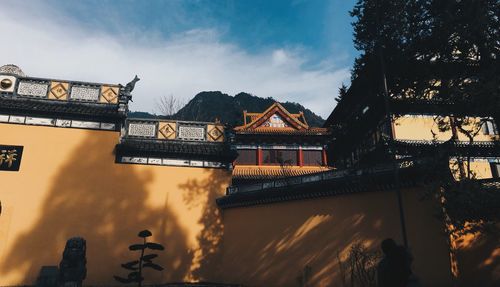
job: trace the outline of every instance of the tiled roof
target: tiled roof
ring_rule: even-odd
[[[435,153],[437,149],[448,149],[456,155],[461,155],[465,156],[469,155],[474,156],[500,156],[500,141],[475,141],[471,144],[465,141],[451,142],[453,141],[434,141],[412,140],[394,140],[394,146],[399,154],[409,153],[410,154],[430,154]]]
[[[236,131],[251,130],[255,129],[274,114],[277,113],[283,116],[287,121],[291,125],[297,129],[307,129],[309,128],[302,113],[296,114],[292,114],[287,111],[282,105],[276,102],[268,108],[262,113],[247,113],[243,116],[247,115],[251,117],[251,122],[234,128]]]
[[[121,155],[129,155],[168,156],[175,158],[193,158],[211,160],[221,160],[232,161],[235,156],[235,151],[231,151],[228,144],[222,143],[196,142],[191,142],[172,140],[161,140],[135,139],[127,138],[122,140],[122,142],[116,146],[117,153]]]
[[[286,201],[299,200],[339,195],[343,194],[365,192],[375,192],[383,190],[389,190],[395,188],[394,175],[394,170],[392,165],[383,165],[365,169],[347,170],[335,170],[307,175],[293,177],[289,177],[266,182],[266,181],[240,186],[232,186],[228,188],[227,195],[219,198],[216,201],[219,207],[224,209],[245,206],[274,203]],[[419,173],[420,169],[413,167],[406,167],[399,170],[399,187],[411,187],[422,181],[422,177]]]
[[[110,121],[116,123],[125,118],[128,107],[128,102],[131,98],[131,93],[138,78],[124,86],[117,84],[94,83],[88,82],[31,77],[25,75],[20,68],[14,65],[5,65],[0,67],[0,114],[14,116],[41,117],[45,118],[58,119],[92,121]]]
[[[328,129],[324,128],[315,128],[303,129],[299,130],[291,128],[282,128],[262,127],[258,127],[260,128],[252,129],[238,130],[237,133],[240,134],[262,134],[285,135],[329,135],[330,133]]]
[[[55,115],[59,117],[86,119],[107,118],[115,118],[124,117],[124,113],[119,112],[118,105],[106,104],[98,104],[82,102],[56,101],[22,97],[0,96],[0,113],[25,115],[38,116],[51,116]]]
[[[292,167],[282,168],[279,166],[245,166],[237,165],[234,169],[232,175],[234,179],[270,179],[283,177],[288,176],[297,176],[315,173],[326,171],[332,169],[328,167],[318,166],[314,166]]]

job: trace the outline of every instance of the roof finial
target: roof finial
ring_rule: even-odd
[[[132,97],[131,92],[134,90],[136,82],[140,80],[136,74],[134,78],[134,79],[128,83],[127,83],[125,87],[122,87],[124,86],[120,84],[120,88],[123,96],[126,96],[128,101],[129,100],[132,101]]]

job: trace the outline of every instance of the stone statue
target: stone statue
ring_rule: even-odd
[[[74,237],[67,240],[65,248],[63,253],[63,257],[59,265],[59,270],[60,282],[61,286],[69,286],[78,287],[82,286],[82,282],[86,277],[87,270],[86,267],[86,242],[84,238],[78,237]]]

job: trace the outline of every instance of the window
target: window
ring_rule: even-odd
[[[238,150],[238,156],[236,160],[236,164],[247,165],[257,165],[257,150],[252,150],[246,149],[248,150],[243,149],[242,150]]]
[[[268,165],[289,165],[296,166],[297,164],[297,151],[295,150],[264,150],[262,151],[263,157],[263,164]]]
[[[318,166],[323,165],[322,156],[322,151],[318,150],[303,150],[303,165],[308,166]]]

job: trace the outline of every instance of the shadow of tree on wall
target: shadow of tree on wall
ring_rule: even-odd
[[[500,285],[500,224],[498,223],[481,232],[463,235],[456,239],[457,250],[456,254],[457,258],[459,275],[458,276],[461,286],[480,286],[491,287]]]
[[[221,213],[216,204],[216,199],[224,194],[226,188],[230,180],[228,172],[224,170],[211,169],[206,171],[209,175],[203,180],[194,179],[180,185],[179,188],[184,191],[184,200],[186,204],[192,208],[203,204],[202,213],[199,222],[203,227],[197,238],[199,246],[195,252],[196,256],[192,272],[192,276],[194,280],[218,280],[222,274],[218,268],[220,267],[220,261],[222,238],[224,230]]]
[[[370,251],[378,251],[380,242],[389,236],[401,243],[395,196],[392,192],[378,192],[337,196],[330,198],[263,205],[243,208],[228,209],[224,211],[223,264],[228,280],[238,283],[264,286],[341,286],[340,270],[337,255],[344,260],[352,244],[361,243]],[[433,260],[434,268],[437,272],[426,270],[425,275],[420,266],[416,272],[426,280],[440,272],[449,273],[449,261],[447,254],[446,236],[441,232],[442,226],[432,215],[428,215],[433,225],[427,225],[425,229],[419,229],[420,233],[410,238],[415,240],[410,242],[413,252],[420,255],[415,257],[415,264],[421,266],[426,264],[422,260],[422,254],[434,254]],[[438,235],[427,236],[422,230],[435,230]],[[413,212],[408,221],[417,221],[422,220]],[[308,277],[307,285],[304,285],[304,277]],[[434,244],[439,238],[442,242]],[[417,231],[410,229],[412,234]],[[428,286],[443,286],[438,284]]]
[[[378,223],[381,217],[367,217],[361,207],[358,211],[348,205],[336,206],[335,212],[323,205],[318,205],[313,208],[305,208],[298,202],[291,202],[297,209],[292,212],[293,208],[283,208],[278,204],[262,206],[257,209],[247,207],[241,217],[229,219],[233,215],[230,210],[225,216],[226,221],[232,223],[226,224],[226,232],[231,232],[224,239],[224,266],[240,266],[227,272],[232,274],[230,279],[246,278],[258,285],[264,285],[273,282],[277,286],[338,286],[340,273],[338,263],[339,254],[344,259],[351,245],[360,242],[372,250],[378,248],[379,238],[368,233],[376,234],[385,228]],[[303,274],[308,268],[310,274],[306,283]],[[398,237],[394,234],[387,234],[383,235]]]
[[[151,278],[156,281],[175,280],[182,280],[189,270],[193,255],[188,252],[185,233],[179,225],[176,216],[168,207],[166,203],[163,207],[152,207],[147,205],[148,190],[147,185],[154,180],[153,175],[149,170],[139,171],[135,165],[114,164],[113,150],[117,137],[108,133],[90,132],[64,162],[53,179],[46,178],[53,181],[39,212],[39,217],[33,227],[14,240],[14,246],[7,255],[8,260],[0,263],[0,269],[5,273],[21,270],[26,276],[24,282],[34,282],[42,265],[58,265],[66,240],[74,236],[83,236],[87,241],[88,276],[85,284],[115,284],[112,275],[121,273],[120,263],[132,258],[127,246],[135,241],[137,232],[143,229],[150,229],[155,235],[155,239],[166,247],[166,251],[161,254],[158,263],[166,268],[161,275],[146,274],[146,279]],[[57,157],[57,150],[48,150],[49,155]],[[40,164],[40,168],[49,163]]]

